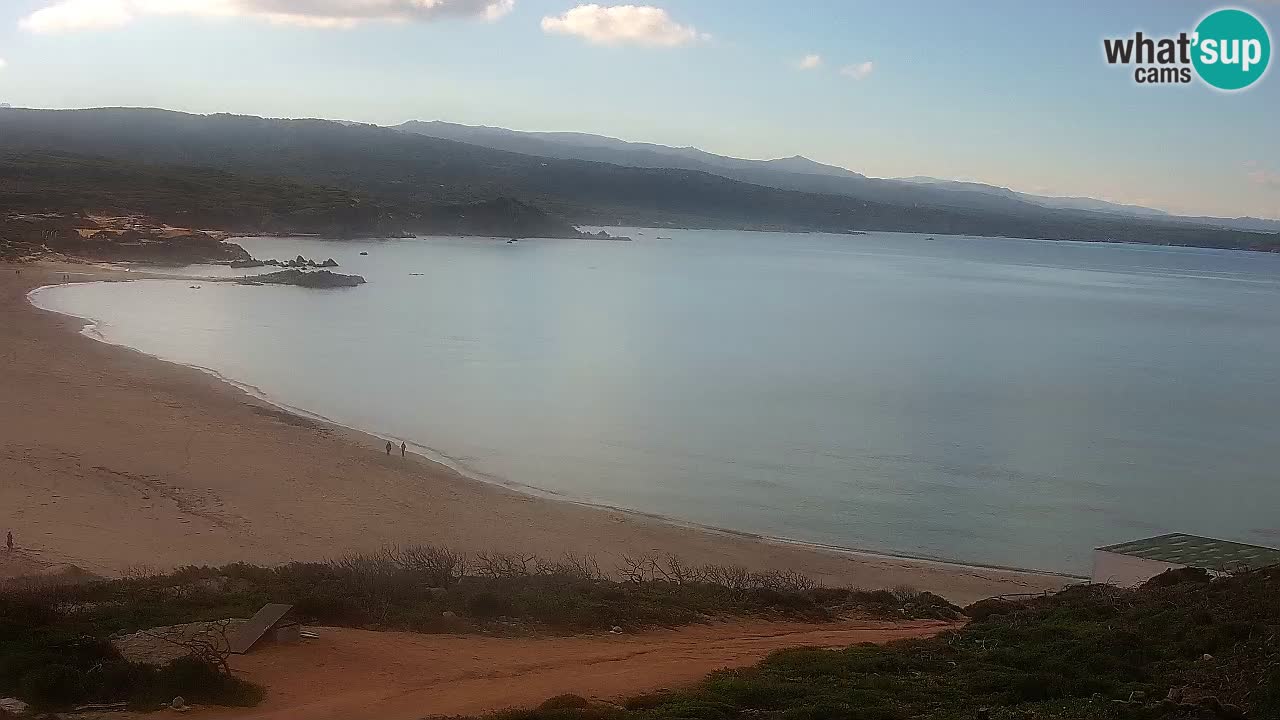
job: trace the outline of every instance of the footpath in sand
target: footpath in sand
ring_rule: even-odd
[[[297,645],[267,647],[232,661],[240,675],[267,688],[266,701],[252,709],[200,709],[187,717],[235,720],[411,720],[434,715],[472,715],[510,708],[532,708],[553,696],[570,693],[594,700],[618,701],[638,694],[691,685],[715,670],[752,665],[775,650],[801,646],[836,647],[933,635],[954,626],[936,621],[887,622],[848,620],[828,624],[780,623],[757,621],[725,623],[630,635],[523,638],[429,635],[328,628],[317,629],[320,638]]]
[[[589,549],[606,569],[615,567],[621,554],[673,553],[692,564],[738,564],[754,569],[795,570],[832,585],[878,588],[908,586],[936,592],[961,605],[996,594],[1056,590],[1070,581],[1064,577],[854,553],[837,553],[678,526],[635,514],[539,498],[471,480],[423,458],[386,456],[379,439],[284,413],[202,372],[94,341],[78,333],[84,322],[33,308],[26,297],[32,288],[69,279],[120,278],[122,273],[81,265],[0,265],[0,521],[0,535],[12,528],[18,547],[13,562],[0,564],[0,578],[65,564],[110,577],[144,565],[159,570],[187,564],[223,564],[238,561],[269,564],[320,559],[391,544],[440,544],[468,552],[501,551],[535,552],[552,558]]]

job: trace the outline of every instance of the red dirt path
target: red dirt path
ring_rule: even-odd
[[[322,628],[317,639],[294,646],[266,647],[232,663],[244,677],[267,687],[268,696],[261,706],[246,710],[201,710],[188,717],[269,720],[412,720],[432,715],[475,714],[516,707],[532,707],[553,696],[568,692],[600,700],[616,700],[644,692],[692,684],[714,670],[753,664],[774,650],[800,646],[842,647],[863,642],[880,642],[932,635],[952,626],[925,620],[901,623],[849,620],[826,624],[743,622],[697,626],[636,635],[615,635],[554,638],[502,638],[432,635]]]

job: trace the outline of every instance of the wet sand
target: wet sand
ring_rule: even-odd
[[[99,574],[243,561],[268,564],[319,559],[389,544],[434,543],[469,551],[522,551],[553,557],[572,552],[592,552],[607,569],[623,554],[673,553],[690,563],[740,564],[755,569],[793,569],[828,583],[873,588],[908,586],[933,591],[961,604],[992,595],[1057,589],[1069,581],[1064,577],[817,549],[680,526],[636,514],[538,498],[470,479],[421,457],[385,456],[381,439],[284,413],[205,373],[81,336],[82,321],[32,308],[25,295],[34,287],[60,282],[68,271],[72,280],[120,278],[121,272],[53,263],[19,266],[0,263],[0,520],[0,534],[12,528],[19,549],[0,553],[0,578],[59,564],[73,564]]]

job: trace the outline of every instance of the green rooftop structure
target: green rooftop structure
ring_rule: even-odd
[[[1280,564],[1280,549],[1271,548],[1178,533],[1164,535],[1097,548],[1095,552],[1093,582],[1127,586],[1134,586],[1169,569],[1188,567],[1201,568],[1217,574],[1258,569]]]

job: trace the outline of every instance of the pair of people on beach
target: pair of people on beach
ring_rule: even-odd
[[[385,448],[388,456],[391,454],[394,448],[392,441],[387,441]],[[401,456],[405,458],[407,447],[406,442],[401,442],[400,448]]]

